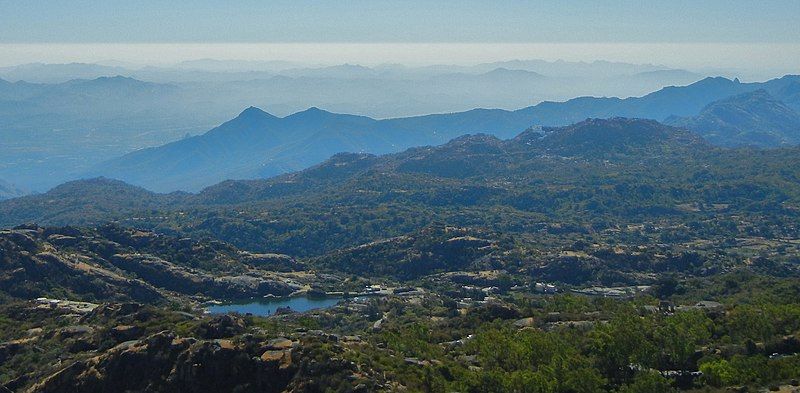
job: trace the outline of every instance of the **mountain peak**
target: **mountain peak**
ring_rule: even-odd
[[[297,112],[292,115],[304,115],[323,114],[328,114],[332,113],[315,106],[312,106],[307,109],[299,112]]]
[[[672,127],[664,125],[655,120],[640,118],[614,117],[609,118],[588,118],[585,120],[566,127],[561,127],[562,130],[571,130],[576,133],[591,133],[606,130],[619,130],[625,133],[660,133],[669,131]]]
[[[694,85],[709,86],[713,85],[717,86],[734,84],[738,83],[738,79],[734,81],[724,77],[718,76],[716,77],[707,77],[698,81],[694,83]]]
[[[129,184],[123,181],[102,176],[95,177],[69,181],[59,185],[47,192],[54,193],[65,190],[77,188],[115,187],[137,189],[142,189],[140,188]]]
[[[285,117],[284,119],[296,121],[319,121],[332,115],[336,115],[331,112],[321,109],[315,106],[313,106],[302,111],[296,112],[290,115]]]
[[[587,155],[623,153],[631,152],[636,150],[654,148],[661,145],[693,145],[702,144],[702,139],[688,132],[662,124],[654,120],[633,118],[614,117],[605,119],[591,118],[569,126],[556,128],[546,127],[540,132],[536,129],[536,135],[532,137],[533,130],[524,132],[514,140],[530,145],[537,145],[561,155]]]
[[[488,76],[504,76],[513,77],[517,76],[528,77],[542,77],[542,75],[536,72],[527,70],[515,69],[511,69],[504,67],[499,67],[494,69],[483,74],[483,75]]]
[[[242,119],[257,118],[263,118],[265,117],[270,118],[274,118],[276,117],[263,110],[254,106],[250,106],[241,112],[237,117]]]
[[[285,117],[284,120],[288,120],[292,123],[302,122],[306,122],[306,125],[311,125],[313,124],[318,126],[325,122],[334,121],[340,121],[355,122],[359,124],[365,124],[375,122],[375,120],[371,118],[359,115],[346,114],[336,113],[321,109],[315,106],[313,106],[305,110],[297,112]]]

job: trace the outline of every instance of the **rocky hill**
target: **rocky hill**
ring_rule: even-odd
[[[766,148],[783,145],[797,145],[800,141],[800,114],[789,106],[773,97],[763,89],[743,94],[711,103],[707,106],[696,116],[685,118],[674,118],[667,119],[666,123],[686,128],[695,132],[702,136],[711,143],[724,146],[754,146]]]
[[[283,334],[257,327],[251,319],[228,315],[208,316],[136,303],[105,303],[101,304],[60,302],[43,303],[32,301],[2,305],[4,321],[15,320],[15,325],[6,329],[2,337],[24,337],[0,343],[0,369],[4,390],[25,392],[118,391],[167,392],[318,392],[321,387],[365,392],[380,386],[381,376],[367,367],[358,367],[341,356],[351,350],[334,335],[320,332]],[[293,328],[299,325],[294,316],[286,316],[282,323]],[[24,327],[32,324],[38,327],[25,331]]]
[[[792,174],[800,167],[794,148],[763,151],[715,149],[688,132],[651,121],[614,118],[607,120],[589,120],[569,127],[532,129],[508,141],[485,135],[461,137],[441,146],[416,148],[392,155],[342,154],[306,170],[265,180],[226,181],[196,194],[157,194],[119,183],[100,179],[73,183],[44,194],[0,202],[1,223],[6,226],[35,221],[45,224],[99,224],[112,219],[125,226],[145,227],[164,232],[221,239],[250,250],[310,256],[379,239],[402,235],[429,225],[436,219],[450,223],[456,217],[468,226],[491,209],[502,209],[491,226],[504,229],[524,216],[531,220],[623,222],[717,214],[712,209],[698,210],[686,206],[725,206],[741,214],[771,214],[777,209],[792,216],[800,192]],[[390,209],[384,214],[371,214],[376,209]]]
[[[70,227],[52,228],[29,226],[0,231],[0,294],[13,298],[30,299],[41,297],[65,297],[78,300],[91,301],[116,299],[155,303],[164,303],[180,298],[218,298],[237,299],[270,295],[286,295],[300,288],[299,284],[276,272],[298,267],[290,258],[279,255],[262,255],[246,253],[220,242],[200,242],[108,225],[94,229],[79,229]]]
[[[432,226],[407,235],[379,240],[353,247],[341,249],[314,260],[310,263],[333,270],[357,274],[395,277],[400,280],[408,280],[440,272],[448,272],[462,270],[479,270],[488,265],[487,261],[494,255],[499,254],[510,249],[512,240],[480,229],[439,226]]]

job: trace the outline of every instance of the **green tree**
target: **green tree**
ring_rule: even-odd
[[[694,311],[683,312],[667,317],[664,321],[663,325],[656,329],[656,336],[665,355],[672,364],[680,368],[688,368],[692,366],[689,362],[699,345],[703,344],[711,338],[714,327],[714,323],[701,310],[692,310]]]
[[[637,373],[633,379],[629,384],[624,385],[619,389],[619,393],[669,393],[676,392],[676,389],[671,386],[669,381],[657,372],[653,371],[643,371]]]
[[[704,363],[700,365],[700,370],[703,374],[703,378],[707,384],[717,387],[723,387],[729,385],[735,381],[736,370],[733,368],[727,360],[722,359]]]

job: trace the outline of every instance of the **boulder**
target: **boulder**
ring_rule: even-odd
[[[209,320],[201,323],[199,330],[202,338],[211,339],[217,339],[231,337],[244,332],[245,330],[245,324],[241,317],[228,314],[216,316]]]
[[[268,341],[266,348],[270,350],[283,350],[290,349],[297,344],[293,341],[283,337],[279,337]]]
[[[118,342],[122,342],[134,340],[140,338],[144,333],[144,329],[138,326],[128,325],[120,325],[111,329],[110,333],[113,339]]]
[[[518,328],[522,328],[533,327],[535,326],[535,321],[533,317],[529,317],[525,318],[521,318],[514,322],[514,326]]]
[[[47,241],[55,246],[64,247],[74,246],[74,245],[78,244],[78,238],[71,236],[64,235],[58,234],[53,234],[47,237]]]
[[[265,363],[272,365],[277,365],[279,369],[283,370],[291,367],[293,363],[291,349],[287,349],[283,350],[268,350],[263,353],[260,358]]]

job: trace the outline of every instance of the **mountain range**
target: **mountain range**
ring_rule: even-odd
[[[122,155],[138,147],[161,145],[169,141],[179,139],[186,134],[204,131],[224,118],[198,104],[184,108],[183,90],[175,85],[147,82],[124,77],[103,77],[95,79],[75,80],[56,84],[43,84],[23,82],[0,82],[0,155],[3,159],[0,165],[0,177],[27,190],[41,191],[76,176],[98,162]]]
[[[773,387],[796,375],[798,245],[800,209],[800,156],[797,148],[731,149],[712,146],[695,133],[643,119],[591,119],[564,127],[533,127],[505,141],[486,134],[461,136],[439,147],[418,147],[386,156],[343,152],[310,169],[269,179],[223,182],[196,194],[158,194],[114,180],[98,179],[69,182],[47,193],[0,202],[0,225],[39,221],[0,231],[1,366],[5,390],[36,392],[107,391],[477,391],[522,391],[531,386],[558,386],[566,374],[563,391],[616,391],[616,371],[642,367],[661,379],[619,383],[624,391],[677,391],[665,375],[700,369],[704,377],[685,382],[685,389],[697,389],[715,369],[702,362],[712,357],[734,374],[753,375]],[[298,302],[271,311],[208,305],[209,298],[242,302],[291,294],[300,303],[318,295],[346,297],[339,304],[308,311]],[[547,372],[515,376],[538,368]],[[506,390],[504,380],[520,380]]]
[[[429,76],[445,74],[481,74],[500,68],[528,71],[558,78],[581,76],[597,79],[627,76],[660,74],[671,77],[692,78],[686,82],[698,80],[701,75],[684,70],[655,65],[603,61],[583,62],[532,60],[515,60],[485,63],[467,66],[442,64],[425,66],[408,66],[400,64],[383,64],[371,67],[355,64],[325,65],[311,65],[287,61],[250,61],[199,59],[185,61],[169,66],[144,66],[119,62],[87,63],[32,63],[0,68],[0,77],[12,81],[25,81],[37,83],[59,83],[74,79],[91,79],[119,75],[157,82],[241,80],[262,78],[274,76],[337,78],[369,77],[374,78],[383,77],[405,79],[416,76]]]
[[[712,143],[724,146],[739,146],[746,145],[762,147],[771,147],[783,145],[795,145],[800,144],[800,113],[773,97],[766,91],[761,89],[713,102],[705,107],[698,115],[686,118],[674,117],[666,119],[667,124],[684,127],[698,133]]]
[[[800,210],[800,190],[796,181],[800,164],[797,148],[760,150],[719,148],[709,144],[696,134],[648,119],[591,119],[567,127],[533,127],[505,141],[486,134],[462,136],[440,146],[411,148],[403,152],[379,156],[363,153],[342,153],[306,170],[262,180],[227,180],[194,194],[182,193],[158,194],[119,181],[100,178],[67,183],[47,193],[0,202],[0,225],[9,226],[29,222],[51,225],[89,225],[113,221],[121,225],[145,228],[179,236],[208,237],[223,240],[250,251],[286,253],[295,256],[313,256],[391,236],[400,236],[440,221],[463,226],[478,226],[505,233],[529,233],[548,228],[547,222],[561,222],[555,231],[584,232],[587,225],[605,229],[630,222],[657,221],[664,225],[686,225],[687,220],[699,223],[723,213],[746,218],[767,216],[778,225],[789,225]]]
[[[259,178],[306,168],[342,151],[384,153],[400,151],[408,147],[440,144],[461,134],[485,132],[505,139],[533,125],[563,126],[591,117],[625,116],[657,119],[693,117],[712,102],[761,89],[785,106],[796,112],[800,101],[800,85],[794,75],[759,83],[746,83],[720,78],[709,78],[687,86],[665,88],[645,96],[627,98],[581,97],[562,102],[548,101],[518,110],[482,109],[405,118],[378,119],[324,112],[315,108],[281,117],[262,113],[263,121],[252,121],[252,112],[219,127],[235,141],[228,144],[206,134],[194,138],[252,103],[268,102],[267,107],[284,114],[289,107],[280,108],[272,98],[293,100],[292,108],[309,101],[326,103],[325,108],[333,111],[355,107],[341,104],[343,90],[376,108],[399,108],[403,105],[375,98],[392,91],[391,98],[405,100],[392,83],[410,83],[430,90],[421,95],[438,103],[457,96],[460,107],[521,105],[550,95],[540,82],[560,84],[562,76],[551,76],[534,70],[552,73],[556,67],[535,62],[507,62],[468,68],[427,68],[410,70],[400,66],[363,67],[348,65],[325,70],[331,75],[316,78],[304,71],[295,76],[277,75],[267,79],[169,83],[147,82],[126,77],[104,77],[51,84],[0,81],[0,157],[0,177],[21,189],[39,193],[67,180],[100,175],[120,179],[158,191],[197,190],[228,178]],[[613,64],[569,64],[561,64],[576,71],[583,69],[599,78],[647,78],[681,71]],[[791,133],[784,127],[772,130],[769,138],[736,140],[744,132],[725,132],[729,140],[710,139],[726,146],[745,145],[772,146],[792,143],[792,137],[785,138],[775,133]],[[351,79],[346,73],[377,75],[384,79]],[[712,135],[697,128],[709,122],[700,122],[691,129],[703,135]],[[308,95],[313,91],[314,98],[291,98],[293,94]],[[269,140],[247,138],[262,132]],[[237,127],[242,127],[242,135],[234,137]],[[453,108],[431,106],[430,110]],[[160,170],[162,166],[176,171]]]
[[[145,149],[99,164],[88,176],[98,175],[118,179],[156,191],[165,192],[178,190],[195,191],[227,179],[243,179],[267,177],[302,169],[320,162],[334,154],[346,151],[379,154],[395,152],[414,146],[437,145],[463,134],[485,133],[507,139],[532,125],[562,126],[578,122],[588,117],[604,118],[618,116],[672,121],[687,126],[705,136],[718,131],[702,118],[731,102],[712,103],[729,97],[759,90],[776,95],[777,99],[744,100],[739,106],[743,112],[750,113],[751,123],[746,123],[746,118],[730,118],[730,127],[749,128],[755,116],[785,116],[774,121],[781,124],[772,131],[784,139],[761,141],[761,146],[776,146],[780,140],[791,143],[797,135],[792,125],[792,114],[800,105],[795,91],[800,84],[800,77],[787,76],[762,83],[744,83],[723,78],[708,78],[685,87],[669,87],[644,96],[623,99],[582,97],[563,102],[546,102],[514,111],[478,109],[465,112],[379,120],[361,116],[337,114],[314,108],[281,118],[252,107],[244,111],[236,118],[202,135],[177,141],[160,147]],[[748,139],[729,133],[727,138],[712,138],[714,142],[730,146],[750,144]],[[700,114],[705,109],[695,123],[677,119]],[[764,126],[771,123],[758,120]]]
[[[282,117],[316,105],[334,112],[359,114],[382,118],[462,111],[480,107],[513,109],[548,100],[563,100],[581,95],[610,95],[623,97],[642,94],[669,85],[683,85],[700,79],[703,75],[659,66],[603,62],[583,63],[533,61],[515,61],[465,66],[448,65],[417,67],[389,64],[371,67],[352,64],[313,66],[284,62],[246,62],[203,60],[163,67],[139,66],[117,62],[98,64],[31,64],[0,68],[0,107],[0,177],[32,192],[42,192],[67,180],[78,178],[94,165],[139,149],[161,145],[204,132],[234,116],[253,104]]]

